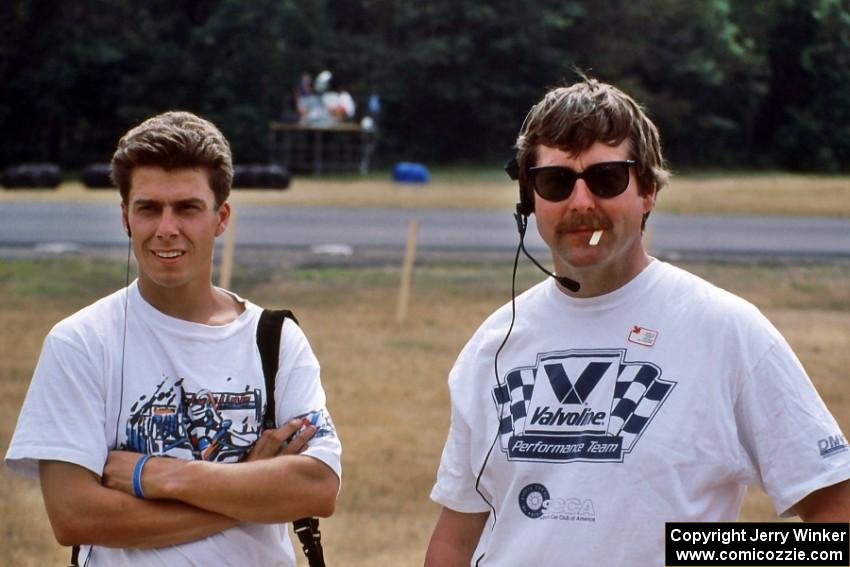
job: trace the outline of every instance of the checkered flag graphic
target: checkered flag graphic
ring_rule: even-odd
[[[494,389],[494,397],[499,408],[500,416],[500,439],[502,448],[506,450],[510,436],[515,431],[522,431],[525,425],[528,408],[532,395],[536,373],[536,368],[522,368],[509,371],[504,383]]]
[[[609,367],[613,364],[617,372],[605,436],[620,438],[622,453],[630,452],[648,423],[653,417],[676,383],[660,379],[661,371],[656,365],[645,362],[624,362],[625,351],[619,349],[604,351],[567,351],[559,354],[564,359],[584,358],[588,367],[595,364]],[[503,383],[493,389],[493,394],[500,416],[500,447],[507,451],[511,437],[524,431],[541,358],[534,367],[517,368],[508,372]],[[548,355],[545,360],[555,362],[557,358]],[[567,438],[573,434],[566,433]]]
[[[629,452],[647,423],[652,417],[674,384],[658,380],[661,373],[657,367],[647,364],[621,364],[616,384],[607,433],[612,436],[620,436],[622,440],[622,448],[624,452]]]

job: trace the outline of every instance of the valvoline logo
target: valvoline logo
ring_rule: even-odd
[[[510,460],[561,462],[581,461],[600,462],[622,461],[624,454],[630,452],[676,383],[661,378],[661,369],[652,363],[625,360],[626,349],[576,350],[540,353],[534,366],[515,368],[508,372],[504,383],[494,390],[494,396],[500,415],[501,448]]]

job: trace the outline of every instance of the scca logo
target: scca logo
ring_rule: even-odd
[[[570,498],[565,499],[561,498],[556,498],[544,502],[544,514],[561,514],[584,515],[595,515],[595,510],[592,501],[588,499]]]
[[[592,500],[572,497],[568,498],[551,497],[549,491],[543,484],[535,483],[526,486],[521,490],[518,498],[520,509],[524,515],[532,519],[550,519],[574,521],[595,521],[596,514]]]
[[[530,518],[536,519],[542,517],[545,504],[549,501],[550,496],[547,489],[544,485],[537,483],[526,485],[520,492],[519,497],[519,506],[522,512]]]

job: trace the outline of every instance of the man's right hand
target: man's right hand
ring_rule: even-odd
[[[94,544],[112,547],[145,548],[169,546],[203,538],[239,524],[235,519],[179,502],[142,500],[124,492],[103,486],[98,476],[78,465],[57,461],[39,461],[41,487],[49,519],[57,540],[62,545]],[[132,462],[136,463],[138,455],[127,453],[121,457],[132,456]]]
[[[316,427],[303,418],[297,418],[289,421],[277,428],[264,430],[252,449],[243,462],[249,462],[284,455],[297,455],[306,449],[309,441],[317,431]],[[304,429],[299,431],[305,425]]]

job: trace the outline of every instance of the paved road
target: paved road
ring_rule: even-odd
[[[476,253],[509,251],[515,248],[517,241],[515,222],[508,211],[309,208],[240,205],[236,245],[253,249],[271,248],[306,249],[324,245],[348,246],[355,250],[401,250],[404,246],[410,219],[419,219],[418,249],[427,252]],[[674,215],[655,212],[650,221],[652,252],[657,255],[672,258],[731,257],[768,259],[821,260],[850,259],[850,219],[828,218],[699,215]],[[0,205],[0,248],[8,250],[82,248],[122,246],[126,239],[120,225],[117,204],[11,202]],[[528,249],[544,250],[544,246],[533,226],[533,215],[527,241]]]

